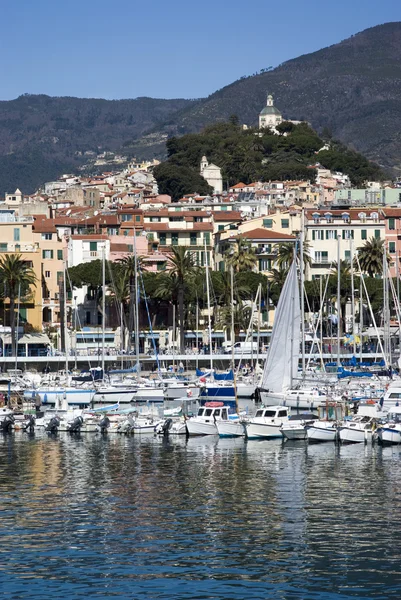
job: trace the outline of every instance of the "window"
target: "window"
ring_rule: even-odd
[[[63,260],[63,250],[57,250],[57,259],[59,260]]]
[[[270,228],[274,227],[273,226],[273,219],[263,219],[263,227]]]
[[[395,230],[395,218],[390,218],[388,224],[389,222],[389,230]]]
[[[0,243],[0,252],[7,252],[8,248],[8,244],[6,243]]]
[[[166,245],[166,234],[164,233],[160,233],[159,235],[159,239],[160,245]]]
[[[124,236],[128,236],[129,233],[128,230],[124,230]]]
[[[263,272],[264,271],[270,271],[271,269],[271,260],[269,259],[259,259],[259,271]]]
[[[348,262],[350,262],[351,258],[351,252],[348,250],[346,250],[345,253],[345,260]]]
[[[91,323],[91,315],[90,311],[86,311],[85,319],[85,323],[86,325],[90,325]]]
[[[160,262],[162,263],[157,263],[157,271],[165,271],[166,269],[166,262]]]
[[[91,252],[96,252],[97,250],[97,242],[90,242],[89,244],[90,248],[89,248]]]
[[[365,229],[361,230],[361,239],[363,240],[367,240],[367,230],[363,230]]]
[[[224,231],[224,225],[218,225],[218,231]]]
[[[149,221],[152,222],[161,222],[161,217],[150,217]]]
[[[53,250],[42,250],[42,258],[45,259],[53,259]]]
[[[374,235],[374,236],[376,239],[380,239],[380,230],[375,230]]]
[[[394,242],[389,242],[389,252],[391,253],[395,253],[396,249],[395,246],[395,242],[393,241]]]
[[[194,217],[194,222],[203,222],[203,217]]]
[[[14,228],[14,241],[20,241],[20,229],[18,228]]]
[[[315,251],[315,263],[328,263],[328,252],[326,251]]]
[[[220,272],[224,272],[225,270],[225,262],[223,261],[219,261],[219,270]]]
[[[204,237],[206,245],[210,245],[210,232],[205,232]]]
[[[337,234],[336,230],[326,230],[325,234],[326,240],[335,239],[336,239],[337,235]]]
[[[128,244],[127,247],[127,251],[131,253],[133,253],[134,249],[133,244]]]
[[[41,235],[41,239],[46,240],[52,240],[52,234],[50,233],[42,233]]]
[[[346,240],[347,239],[354,239],[354,231],[352,230],[343,230],[342,233],[342,239]]]
[[[312,240],[324,240],[324,231],[322,230],[312,230]]]
[[[171,237],[171,244],[174,245],[178,245],[178,234],[172,234]]]
[[[190,245],[197,245],[197,234],[196,232],[194,233],[190,233]]]
[[[50,278],[50,271],[45,271],[45,278]]]
[[[289,228],[289,219],[281,219],[281,227],[284,228]]]
[[[140,222],[141,218],[140,215],[136,215],[135,217],[135,221],[137,222]]]

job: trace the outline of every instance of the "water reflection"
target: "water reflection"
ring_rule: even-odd
[[[398,596],[401,588],[400,561],[400,477],[400,449],[365,446],[309,445],[305,443],[282,444],[280,440],[265,441],[223,440],[214,437],[157,439],[152,436],[132,437],[82,435],[74,438],[63,433],[56,437],[18,433],[0,437],[0,484],[2,492],[0,579],[12,598],[79,597],[90,593],[93,597],[178,598],[389,598]]]

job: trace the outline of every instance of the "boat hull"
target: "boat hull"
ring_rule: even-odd
[[[246,428],[246,437],[249,439],[265,439],[282,438],[283,436],[281,429],[281,424],[264,423],[260,423],[255,421],[250,421]]]
[[[199,420],[195,418],[191,418],[186,421],[187,431],[189,436],[206,435],[214,435],[218,434],[217,428],[215,422],[207,422]]]
[[[401,431],[398,429],[388,427],[384,427],[377,430],[377,437],[379,442],[383,444],[401,444]]]
[[[337,437],[337,429],[334,427],[325,427],[314,425],[306,427],[307,433],[307,437],[308,441],[313,442],[334,442]]]
[[[344,426],[339,428],[339,438],[341,443],[365,443],[372,442],[372,438],[373,434],[372,430],[365,429],[353,427]]]
[[[307,438],[307,434],[305,426],[301,426],[297,427],[287,428],[282,428],[282,433],[284,438],[288,440],[304,440]]]
[[[220,437],[241,437],[245,436],[245,426],[243,422],[238,420],[233,421],[217,421],[216,424],[217,430]]]

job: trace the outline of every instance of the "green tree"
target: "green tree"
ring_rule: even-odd
[[[385,243],[383,239],[372,237],[371,239],[366,241],[364,245],[357,248],[358,252],[358,259],[354,259],[354,265],[358,270],[358,261],[362,272],[367,274],[371,277],[383,274],[383,254],[385,250]],[[387,257],[388,262],[391,260]]]
[[[134,316],[135,294],[136,293],[135,286],[135,276],[140,267],[139,259],[134,255],[128,255],[118,260],[118,262],[122,276],[124,277],[128,285],[129,302],[128,323],[128,352],[131,348],[132,342],[132,334],[134,327]]]
[[[37,277],[34,271],[22,258],[20,254],[11,254],[0,257],[0,284],[5,288],[5,297],[8,297],[10,301],[10,316],[12,355],[16,356],[16,326],[15,303],[16,299],[19,295],[23,297],[28,295],[30,290],[30,286],[36,286]]]
[[[208,195],[212,193],[213,189],[195,168],[184,165],[175,164],[171,162],[164,162],[154,168],[154,175],[158,183],[159,191],[162,194],[167,194],[171,196],[173,201],[177,201],[182,198],[185,194],[192,194],[197,193],[203,195]],[[196,167],[199,169],[199,165]]]
[[[279,269],[288,270],[293,261],[295,252],[295,248],[294,243],[288,242],[285,243],[277,244],[273,247],[276,254],[276,259],[275,261]],[[304,266],[311,264],[310,249],[309,243],[306,241],[304,241],[303,246],[303,256]],[[300,245],[298,242],[296,245],[296,253],[298,260],[300,257]]]
[[[252,270],[255,266],[257,262],[257,258],[254,250],[251,245],[251,242],[242,236],[239,236],[235,243],[235,247],[230,250],[227,256],[227,264],[233,267],[236,272]]]

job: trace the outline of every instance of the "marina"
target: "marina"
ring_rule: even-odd
[[[22,434],[0,435],[0,477],[2,493],[1,538],[8,551],[1,554],[0,581],[7,581],[8,593],[14,597],[77,599],[89,594],[94,597],[112,597],[161,598],[217,597],[221,599],[261,598],[265,597],[338,599],[343,598],[398,598],[401,590],[400,558],[401,504],[397,490],[401,482],[401,447],[316,445],[275,440],[220,439],[216,436],[195,437],[115,436]]]

